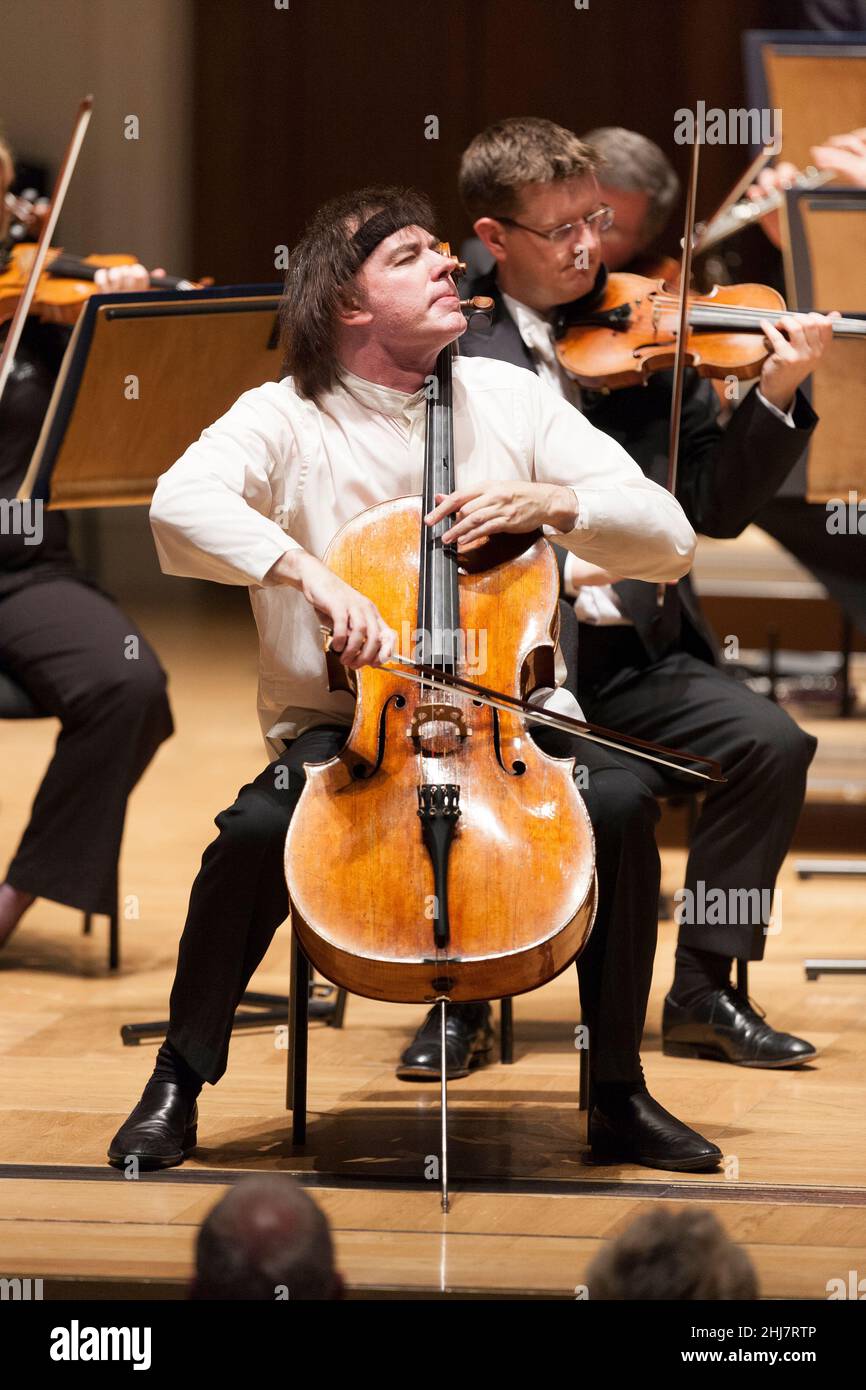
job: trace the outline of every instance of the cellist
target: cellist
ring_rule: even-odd
[[[351,722],[352,696],[329,691],[319,623],[326,618],[343,665],[353,670],[391,656],[397,639],[373,604],[332,573],[320,560],[336,529],[370,505],[422,490],[427,382],[439,351],[462,333],[465,323],[452,276],[457,261],[442,252],[428,200],[408,190],[368,189],[333,200],[318,211],[292,254],[282,316],[288,377],[246,393],[158,482],[150,515],[163,570],[249,586],[260,637],[260,721],[272,761],[215,820],[219,834],[206,850],[192,889],[171,998],[169,1031],[141,1100],[109,1145],[109,1162],[161,1168],[181,1163],[197,1142],[197,1093],[224,1073],[235,1007],[289,907],[282,859],[287,828],[304,783],[303,763],[325,760],[339,750]],[[695,536],[675,498],[647,480],[622,448],[593,429],[573,408],[529,373],[500,363],[459,358],[454,363],[454,421],[458,484],[472,491],[473,503],[461,508],[446,498],[425,519],[431,526],[441,510],[455,515],[444,542],[543,528],[555,542],[593,562],[648,580],[673,580],[688,571]],[[720,1150],[661,1107],[643,1086],[639,1049],[655,944],[635,931],[639,914],[625,911],[595,926],[582,975],[582,1000],[593,1034],[592,1061],[597,1099],[590,1134],[595,1159],[624,1157],[666,1168],[713,1168]],[[658,894],[658,861],[654,845],[655,801],[627,769],[594,746],[572,738],[566,751],[592,770],[587,805],[594,827],[601,894],[631,905]],[[635,782],[629,819],[616,815],[620,785]]]

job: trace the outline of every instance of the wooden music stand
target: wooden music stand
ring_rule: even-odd
[[[277,316],[280,294],[279,285],[257,285],[197,290],[92,296],[81,313],[68,346],[34,455],[17,497],[42,500],[50,510],[148,504],[158,477],[246,390],[281,376]]]
[[[788,190],[784,206],[783,243],[787,298],[792,309],[827,311],[837,307],[846,315],[863,318],[866,307],[866,189],[827,188],[818,190]],[[803,462],[798,463],[800,493],[810,502],[825,502],[833,498],[847,498],[850,489],[866,494],[866,454],[862,445],[866,434],[866,339],[835,339],[804,388],[821,420]]]
[[[822,143],[829,135],[845,132],[866,125],[866,31],[827,33],[804,31],[748,31],[743,34],[743,54],[746,84],[746,99],[750,108],[782,110],[782,157],[802,169],[811,163],[810,147]],[[753,153],[757,154],[759,146],[754,144]]]
[[[866,189],[834,188],[811,191],[789,189],[784,206],[783,239],[787,297],[793,309],[840,309],[853,314],[866,305]],[[834,497],[847,498],[850,489],[861,495],[866,491],[866,461],[862,444],[866,433],[866,341],[836,339],[805,386],[821,421],[808,450],[805,474],[806,497],[809,502],[822,502]],[[866,876],[866,859],[820,861],[800,859],[794,863],[799,878],[838,876],[852,878]],[[811,958],[803,962],[807,980],[815,980],[823,974],[866,974],[866,958],[831,959]]]

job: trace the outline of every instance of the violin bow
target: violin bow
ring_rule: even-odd
[[[441,669],[395,653],[390,660],[397,665],[372,663],[374,668],[446,694],[459,693],[468,695],[489,707],[528,718],[537,723],[564,731],[622,752],[664,765],[675,771],[712,783],[727,782],[719,763],[715,760],[615,731],[560,713],[552,713],[526,700],[484,686]],[[672,757],[703,764],[711,770],[704,772],[672,762]],[[320,630],[325,638],[325,651],[329,650],[334,631],[320,620]]]
[[[678,329],[675,350],[674,373],[670,426],[667,489],[672,495],[676,495],[681,420],[688,322],[694,227],[700,142],[697,138],[692,147],[692,158],[687,192],[682,260],[679,287]],[[664,582],[658,584],[656,592],[656,602],[659,609],[664,605],[666,586]]]
[[[559,729],[616,750],[667,766],[675,771],[713,783],[726,783],[720,764],[714,759],[697,755],[612,730],[560,713],[552,713],[523,699],[490,689],[473,681],[449,673],[439,668],[396,654],[390,659],[399,666],[382,665],[376,668],[444,693],[464,693],[483,704],[496,709],[526,717],[545,726]],[[703,772],[672,762],[671,757],[706,765],[711,771]]]
[[[2,398],[38,282],[43,270],[56,226],[92,114],[93,98],[87,95],[80,104],[71,135],[60,169],[44,223],[37,242],[34,256],[26,284],[15,310],[0,358],[0,400]]]

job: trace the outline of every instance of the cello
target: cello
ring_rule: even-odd
[[[564,970],[584,948],[593,924],[597,895],[592,827],[573,776],[574,760],[545,754],[528,734],[527,717],[622,748],[674,755],[671,750],[614,735],[574,718],[537,711],[527,697],[552,684],[558,622],[559,568],[541,532],[496,535],[464,551],[442,542],[448,519],[429,528],[422,519],[456,483],[452,406],[452,344],[439,353],[428,399],[422,497],[400,497],[363,511],[339,529],[324,556],[326,565],[373,602],[391,628],[412,636],[417,652],[351,673],[328,652],[330,688],[348,687],[356,696],[353,724],[343,748],[324,763],[307,763],[305,784],[289,826],[284,859],[293,930],[304,953],[323,976],[351,992],[383,1001],[439,1003],[444,1047],[445,1003],[511,996],[537,988]],[[471,635],[487,636],[483,686],[465,676]],[[442,1064],[442,1206],[447,1211],[447,1067]],[[708,780],[723,781],[716,764]]]
[[[455,475],[450,345],[438,358],[428,412],[423,498],[399,498],[367,510],[340,528],[324,558],[329,567],[373,601],[392,628],[413,634],[427,672],[408,690],[399,671],[370,666],[357,673],[354,723],[343,750],[328,763],[307,766],[308,777],[289,830],[285,859],[294,927],[303,948],[320,973],[354,993],[401,1002],[466,1001],[517,994],[536,988],[566,968],[586,942],[594,914],[596,891],[592,829],[572,776],[573,760],[548,757],[530,740],[520,715],[491,708],[464,691],[435,689],[436,676],[463,676],[469,641],[486,638],[486,679],[495,690],[516,698],[553,681],[553,659],[558,619],[558,567],[540,534],[504,536],[462,552],[440,540],[448,520],[429,528],[421,521],[439,494],[451,492]],[[543,902],[527,913],[520,900],[528,878]],[[344,671],[330,660],[332,687]],[[334,846],[329,865],[315,847]],[[566,853],[571,873],[561,873]]]

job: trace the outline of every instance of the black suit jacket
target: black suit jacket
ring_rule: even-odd
[[[688,370],[685,377],[678,472],[677,497],[696,532],[723,539],[737,536],[774,495],[806,447],[818,419],[807,400],[798,391],[793,413],[796,428],[791,429],[750,392],[725,428],[719,426],[717,398],[709,382]],[[583,393],[583,412],[593,425],[616,440],[640,466],[645,475],[661,485],[666,485],[672,372],[661,372],[650,377],[647,385],[600,393]],[[493,357],[535,371],[535,364],[502,300],[494,270],[473,282],[469,294],[488,295],[495,301],[490,332],[468,330],[459,343],[461,355]],[[676,587],[685,622],[681,644],[708,661],[716,660],[717,644],[687,575]],[[617,588],[647,649],[654,650],[650,620],[654,613],[656,585],[627,580]],[[564,318],[574,306],[564,306]]]

